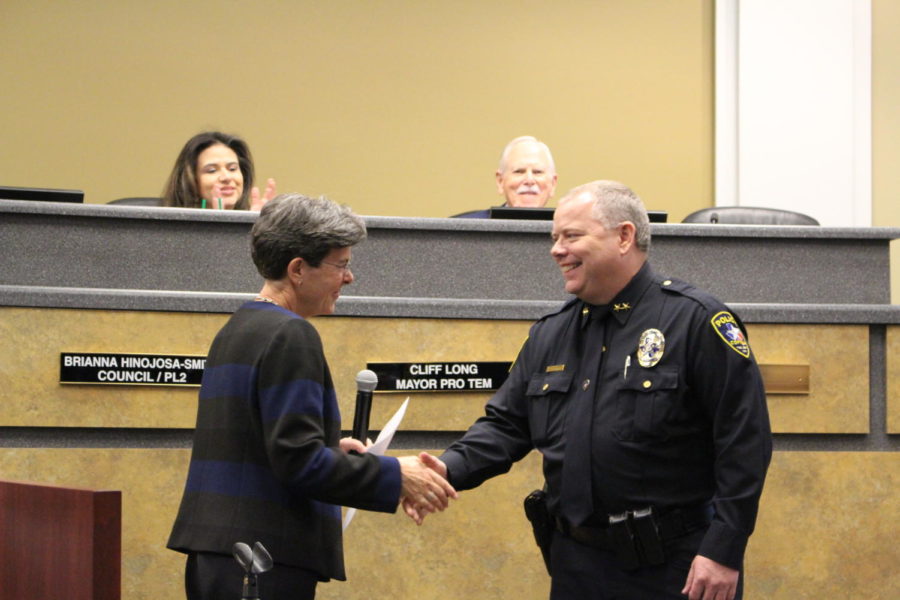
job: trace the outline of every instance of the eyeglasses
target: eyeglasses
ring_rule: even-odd
[[[335,267],[345,275],[350,272],[350,266],[351,268],[350,260],[343,264],[337,263],[333,263],[326,261],[322,260],[321,263],[324,264]]]

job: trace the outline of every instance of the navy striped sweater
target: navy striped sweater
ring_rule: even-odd
[[[180,508],[167,547],[180,552],[203,551],[230,555],[234,542],[263,542],[277,563],[313,570],[322,579],[345,579],[339,504],[383,512],[396,511],[402,482],[396,458],[349,454],[339,450],[340,416],[333,383],[317,331],[308,321],[271,303],[249,302],[240,308],[217,335],[209,351],[199,396],[198,414],[189,471]]]

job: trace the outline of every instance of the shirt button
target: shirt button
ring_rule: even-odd
[[[672,284],[672,281],[670,280],[666,280],[662,282],[663,287],[664,286],[668,286]]]
[[[603,346],[602,346],[601,350],[602,352],[606,352],[607,351],[607,347],[605,345]]]
[[[590,384],[590,379],[585,379],[582,385],[583,390],[587,390]]]
[[[652,386],[652,382],[649,380],[645,380],[642,385],[646,389],[650,388]]]

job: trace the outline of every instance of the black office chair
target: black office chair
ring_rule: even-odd
[[[736,206],[723,206],[700,209],[688,215],[682,221],[682,223],[752,224],[757,225],[819,225],[818,221],[812,217],[801,213],[785,210],[769,208]]]
[[[162,198],[158,197],[124,197],[126,198],[121,198],[110,201],[106,204],[117,205],[149,206],[162,206]]]

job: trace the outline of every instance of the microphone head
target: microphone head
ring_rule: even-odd
[[[266,572],[272,569],[274,565],[274,563],[271,555],[261,543],[257,541],[253,546],[252,555],[252,572],[258,574]]]
[[[358,372],[356,376],[357,390],[364,392],[373,392],[377,386],[378,382],[377,374],[370,370],[366,369]]]
[[[233,556],[242,567],[246,573],[250,573],[253,565],[253,553],[249,546],[242,542],[236,542],[233,546]]]

